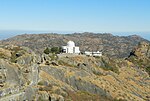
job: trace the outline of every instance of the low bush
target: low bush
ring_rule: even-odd
[[[107,63],[103,58],[102,61],[104,65],[105,66],[101,66],[101,68],[103,68],[105,70],[110,70],[118,74],[119,72],[119,68],[114,65],[116,64],[113,64],[114,62],[111,64],[112,63]]]
[[[146,72],[150,75],[150,66],[146,68]]]
[[[53,53],[54,54],[58,54],[62,52],[62,48],[60,47],[55,47],[49,48],[47,47],[44,51],[45,54]]]

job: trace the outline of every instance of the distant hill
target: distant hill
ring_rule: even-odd
[[[113,36],[112,34],[108,33],[101,34],[99,33],[90,33],[87,32],[83,33],[65,34],[55,34],[51,33],[41,34],[26,34],[20,35],[4,40],[1,41],[0,44],[6,45],[8,44],[12,44],[20,46],[25,46],[30,48],[35,51],[39,53],[43,52],[43,50],[47,47],[59,46],[66,45],[66,43],[70,40],[74,41],[75,42],[77,46],[79,46],[81,51],[86,51],[84,50],[91,51],[96,51],[98,50],[103,52],[103,54],[108,56],[115,57],[123,58],[128,56],[130,52],[138,43],[142,41],[146,42],[150,42],[149,41],[141,37],[136,35],[126,36]]]

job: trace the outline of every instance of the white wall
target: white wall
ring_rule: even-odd
[[[66,50],[66,53],[74,53],[79,54],[80,52],[79,47],[74,47],[62,46],[63,47],[61,48]]]

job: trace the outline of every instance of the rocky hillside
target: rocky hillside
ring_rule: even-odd
[[[137,65],[132,61],[121,59],[112,59],[105,56],[99,57],[90,57],[83,55],[69,55],[61,54],[57,55],[53,54],[37,54],[29,48],[11,45],[1,45],[0,48],[0,101],[8,101],[12,100],[17,101],[21,101],[25,100],[32,101],[150,101],[150,78],[147,72],[141,68],[137,68]],[[144,53],[148,51],[145,51],[143,49],[142,54],[149,56]],[[17,40],[22,40],[21,38]],[[137,54],[133,53],[135,56]]]
[[[75,42],[77,46],[79,46],[81,51],[86,51],[84,50],[91,51],[96,51],[98,50],[103,52],[103,54],[112,57],[119,57],[123,58],[128,56],[130,52],[139,42],[143,41],[148,42],[148,41],[140,37],[135,35],[124,37],[114,36],[111,34],[104,34],[86,33],[75,33],[73,34],[29,34],[31,35],[27,34],[21,35],[1,41],[0,44],[6,45],[11,44],[21,46],[25,46],[30,48],[36,52],[40,53],[44,52],[43,51],[46,47],[50,47],[66,45],[66,43],[70,40],[74,41]]]
[[[140,42],[137,47],[134,48],[127,59],[128,60],[132,62],[137,65],[138,68],[142,68],[146,70],[149,74],[150,76],[150,44],[145,42]]]

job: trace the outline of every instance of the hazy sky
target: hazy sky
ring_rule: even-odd
[[[0,0],[0,30],[34,30],[55,31],[78,31],[103,32],[150,32],[150,0]]]

